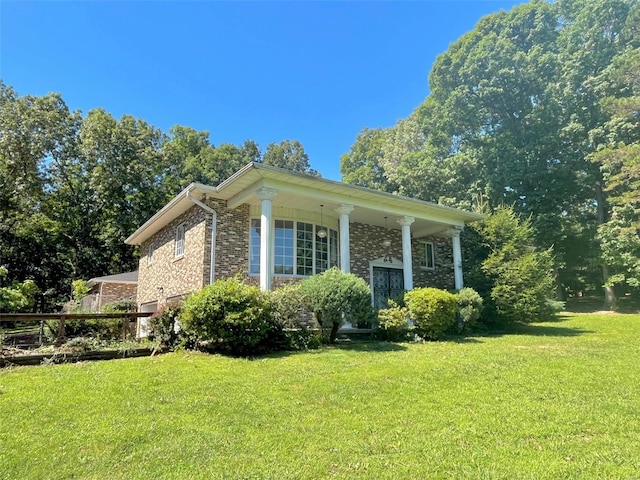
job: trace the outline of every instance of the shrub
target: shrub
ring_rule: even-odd
[[[322,336],[319,332],[308,328],[309,327],[301,322],[301,315],[303,307],[299,290],[299,284],[290,284],[279,288],[271,292],[270,297],[273,318],[278,325],[283,328],[283,332],[285,341],[284,346],[287,350],[303,350],[317,348],[322,344]]]
[[[457,294],[459,326],[458,327],[459,333],[474,325],[480,317],[483,309],[483,299],[473,288],[465,287],[460,290]]]
[[[207,344],[209,349],[216,352],[244,356],[255,355],[282,348],[284,340],[281,326],[273,319],[268,295],[256,287],[247,285],[237,278],[219,280],[190,296],[184,303],[180,321],[185,334],[192,337],[195,341]]]
[[[162,345],[168,347],[174,347],[179,343],[180,337],[178,330],[178,318],[182,310],[182,304],[179,302],[170,302],[165,304],[148,319],[147,326],[149,330],[149,339],[158,342]]]
[[[457,309],[457,298],[454,294],[435,288],[418,288],[406,293],[405,298],[411,319],[414,321],[416,333],[423,338],[434,340],[438,339],[455,324]]]
[[[133,299],[123,299],[104,304],[102,307],[102,311],[105,313],[122,313],[137,312],[137,302]]]
[[[320,274],[307,278],[300,283],[299,291],[303,304],[313,313],[316,320],[324,331],[328,333],[330,343],[336,340],[338,330],[344,321],[348,321],[354,324],[361,324],[361,322],[371,321],[373,314],[370,289],[364,280],[352,274],[347,274],[334,267]]]
[[[377,338],[381,340],[392,341],[404,341],[408,340],[410,333],[409,322],[409,309],[405,306],[401,306],[393,300],[389,298],[388,307],[378,311],[378,327],[376,331]]]
[[[273,319],[284,328],[289,329],[301,327],[300,316],[302,306],[301,301],[301,297],[299,291],[299,284],[286,285],[275,290],[270,293],[270,299],[272,310]]]
[[[79,337],[95,338],[101,340],[114,340],[119,338],[123,331],[123,325],[124,319],[67,319],[65,322],[65,337],[69,339]],[[50,340],[57,339],[59,324],[58,320],[45,321],[45,335]]]

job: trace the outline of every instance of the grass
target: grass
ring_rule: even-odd
[[[16,368],[0,371],[0,479],[29,478],[178,478],[302,479],[307,478],[485,478],[489,479],[640,478],[640,315],[578,315],[566,316],[561,322],[520,326],[502,334],[435,343],[415,344],[358,343],[318,351],[277,355],[251,360],[187,353],[103,362]]]

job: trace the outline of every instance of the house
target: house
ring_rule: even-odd
[[[432,286],[449,289],[460,289],[463,285],[460,233],[466,223],[482,219],[481,215],[422,201],[289,171],[258,163],[250,163],[216,187],[195,183],[188,186],[130,236],[125,243],[140,246],[140,258],[137,299],[140,311],[154,311],[166,302],[180,299],[219,278],[226,278],[239,274],[248,282],[267,290],[319,273],[333,266],[361,277],[371,285],[373,306],[385,306],[386,299],[417,286]]]
[[[93,278],[86,283],[90,289],[87,296],[82,299],[82,309],[94,312],[101,312],[104,305],[121,300],[125,300],[136,299],[137,295],[138,275],[138,271],[124,273]]]

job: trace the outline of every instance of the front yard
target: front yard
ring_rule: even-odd
[[[564,316],[562,321],[521,326],[502,335],[472,337],[457,341],[417,344],[357,343],[308,352],[272,355],[254,360],[236,359],[188,352],[114,361],[0,369],[0,478],[176,478],[539,478],[632,478],[640,476],[640,315],[580,315]]]

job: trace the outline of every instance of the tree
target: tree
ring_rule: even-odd
[[[373,129],[365,127],[358,135],[354,143],[350,148],[350,152],[341,156],[341,164],[340,169],[343,182],[383,191],[392,192],[396,190],[396,186],[388,179],[382,164],[384,136],[384,132],[381,128]]]
[[[530,219],[521,221],[512,207],[500,207],[482,222],[474,226],[480,234],[490,253],[482,263],[482,270],[487,276],[491,284],[490,297],[497,311],[499,318],[504,321],[513,322],[517,321],[526,322],[546,320],[553,316],[563,305],[555,300],[555,281],[553,271],[553,249],[539,250],[533,247],[534,237],[534,230]]]
[[[269,144],[262,160],[265,165],[269,165],[285,169],[293,172],[302,173],[318,176],[320,174],[310,167],[308,154],[305,153],[304,148],[298,140],[284,140],[278,144],[274,143]]]

